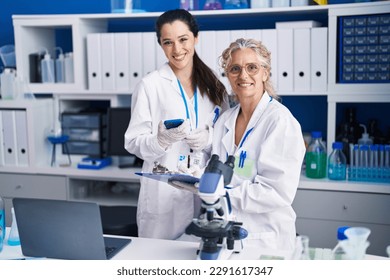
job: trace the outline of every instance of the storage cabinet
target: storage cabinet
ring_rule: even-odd
[[[63,176],[41,175],[0,173],[0,195],[5,200],[6,226],[11,226],[12,219],[11,215],[12,199],[17,197],[22,198],[37,198],[50,199],[67,200],[68,195],[67,192],[66,178]]]
[[[388,214],[390,210],[390,193],[385,194],[371,193],[364,193],[355,191],[299,189],[294,202],[293,206],[298,218],[297,219],[297,233],[310,236],[310,246],[332,248],[337,244],[337,228],[341,226],[356,226],[367,227],[371,229],[371,233],[369,237],[370,245],[367,251],[370,254],[386,256],[386,246],[390,245],[390,218]]]

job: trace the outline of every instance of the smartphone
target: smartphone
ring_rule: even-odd
[[[164,121],[164,124],[167,129],[175,128],[181,125],[184,121],[183,119],[170,119],[172,120],[168,120]]]

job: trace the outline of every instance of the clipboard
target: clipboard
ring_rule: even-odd
[[[166,183],[174,187],[182,190],[186,190],[191,192],[196,193],[198,192],[198,188],[197,186],[200,180],[201,179],[187,174],[169,173],[163,173],[159,174],[157,173],[153,173],[135,172],[135,174],[140,176],[159,181]]]

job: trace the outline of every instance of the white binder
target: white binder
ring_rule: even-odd
[[[328,28],[324,27],[320,28],[312,28],[311,31],[311,91],[327,91],[327,74],[328,70],[327,63],[328,59],[327,55],[328,51]]]
[[[155,36],[156,48],[156,69],[158,69],[168,61],[168,60],[161,46],[158,44],[157,39]]]
[[[0,110],[0,166],[3,166],[4,164],[4,144],[3,129],[2,112],[2,110]]]
[[[15,110],[15,123],[16,141],[17,157],[17,161],[18,165],[24,166],[28,166],[29,164],[29,153],[28,142],[27,119],[27,115],[26,110]]]
[[[217,72],[218,68],[217,67],[218,60],[218,56],[215,50],[216,50],[216,36],[215,31],[204,31],[200,33],[199,42],[201,57],[202,61],[214,71]]]
[[[278,75],[277,74],[278,84],[278,91],[282,93],[285,92],[289,92],[293,91],[293,29],[277,29],[277,45],[278,67],[277,71]]]
[[[128,33],[114,33],[114,48],[115,64],[114,62],[115,68],[115,90],[122,90],[127,91],[130,89],[129,66],[130,63],[129,59],[130,53],[129,48]]]
[[[4,165],[13,166],[17,165],[17,153],[16,144],[15,121],[15,114],[14,110],[2,110],[2,114],[3,136],[4,158]]]
[[[143,54],[142,59],[143,57],[143,75],[145,75],[155,70],[156,70],[156,50],[157,44],[155,32],[143,32],[142,35],[142,42]]]
[[[262,42],[271,54],[271,80],[275,90],[278,90],[278,57],[277,50],[278,44],[277,37],[277,33],[276,29],[265,29],[263,30],[262,31]]]
[[[101,57],[102,83],[102,90],[115,90],[115,70],[114,37],[114,33],[101,33],[101,39],[100,43],[101,47]]]
[[[305,92],[310,91],[310,78],[311,74],[310,69],[311,64],[310,43],[310,28],[299,28],[293,29],[294,39],[293,37],[294,43],[293,51],[294,55],[293,63],[294,87],[294,92]]]
[[[254,39],[258,41],[261,41],[262,39],[262,30],[260,29],[249,29],[245,30],[245,38],[248,39]]]
[[[223,51],[228,48],[231,42],[230,37],[230,31],[226,30],[222,30],[220,31],[216,31],[216,56],[219,57],[221,56]],[[231,91],[231,87],[229,83],[228,79],[224,72],[224,71],[220,65],[218,64],[217,66],[218,70],[217,72],[219,80],[223,83],[226,88],[227,92],[230,93]]]
[[[231,30],[230,33],[230,41],[233,42],[240,38],[242,38],[246,39],[246,34],[245,30]],[[226,49],[228,46],[227,44]]]
[[[87,35],[87,54],[88,76],[88,88],[91,90],[101,90],[102,86],[101,73],[102,75],[101,66],[101,57],[100,34],[98,33],[91,33]]]
[[[143,58],[142,43],[142,33],[140,32],[133,32],[128,34],[128,37],[130,49],[130,68],[129,66],[130,72],[130,90],[131,94],[134,90],[134,89],[141,79],[142,79],[143,75],[143,63],[142,56]]]

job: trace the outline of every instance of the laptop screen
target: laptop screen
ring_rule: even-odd
[[[106,251],[106,245],[103,236],[103,232],[99,207],[96,203],[90,202],[19,198],[14,198],[13,201],[18,228],[22,251],[25,256],[78,260],[85,259],[89,260],[102,259],[107,259],[114,255],[116,250],[122,249],[127,244],[132,240],[126,238],[115,238],[119,244],[110,244],[110,249],[111,255],[107,258]]]

